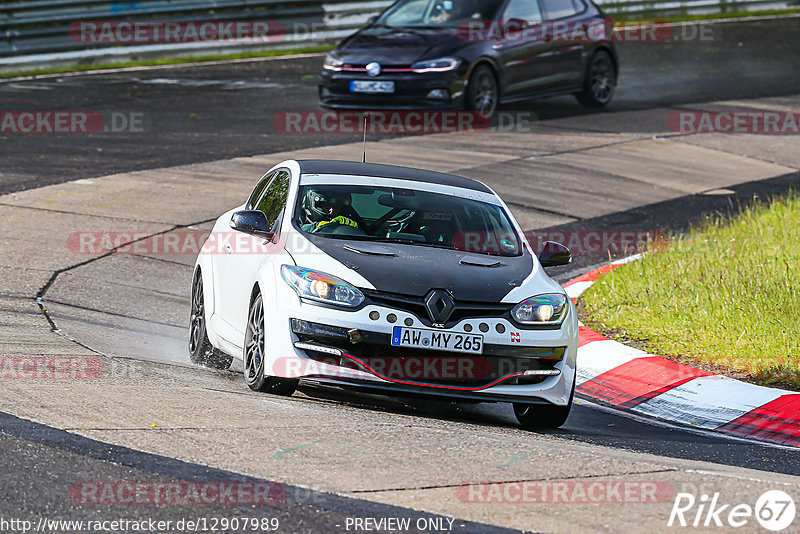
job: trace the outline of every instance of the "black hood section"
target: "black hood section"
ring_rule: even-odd
[[[363,245],[365,241],[328,238],[305,234],[306,238],[327,254],[360,274],[381,291],[423,298],[432,288],[448,290],[457,301],[497,303],[510,291],[528,277],[533,268],[533,257],[529,254],[513,257],[481,255],[431,247],[381,242],[379,246],[393,252],[394,256],[361,254],[348,248]],[[482,258],[499,262],[496,266],[477,265],[460,261],[466,257],[475,257],[479,263]]]
[[[466,43],[458,38],[455,29],[449,28],[428,29],[424,28],[388,28],[380,26],[372,26],[359,31],[337,47],[336,53],[345,64],[358,65],[362,66],[374,61],[384,66],[409,66],[415,62],[424,59],[431,59],[451,55],[464,47]]]

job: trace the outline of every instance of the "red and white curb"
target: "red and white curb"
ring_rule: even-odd
[[[611,340],[581,324],[579,330],[579,345],[577,357],[577,392],[607,404],[641,414],[705,429],[792,446],[800,446],[800,393],[754,385],[668,360]],[[606,265],[567,282],[563,287],[574,301],[604,273],[640,257],[636,255]]]

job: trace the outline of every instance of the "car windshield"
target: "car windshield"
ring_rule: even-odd
[[[400,0],[381,15],[375,23],[391,27],[454,27],[471,20],[488,20],[492,19],[501,3],[497,0]]]
[[[363,240],[372,242],[399,243],[494,255],[517,256],[522,253],[521,241],[504,209],[497,205],[452,195],[399,188],[347,185],[308,185],[300,188],[294,219],[295,223],[303,232],[326,238]]]

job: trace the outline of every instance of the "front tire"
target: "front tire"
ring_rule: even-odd
[[[287,396],[292,395],[297,388],[298,380],[288,379],[283,379],[276,377],[266,376],[264,372],[266,339],[264,311],[262,295],[258,293],[251,303],[249,311],[245,338],[243,359],[244,363],[244,374],[245,382],[251,390]]]
[[[207,336],[207,329],[205,313],[202,275],[198,270],[192,289],[192,298],[190,320],[190,327],[188,344],[190,359],[195,364],[222,370],[228,369],[231,365],[233,358],[212,346]]]
[[[596,108],[606,106],[612,99],[615,89],[617,76],[613,61],[610,54],[604,50],[599,50],[591,57],[587,66],[587,72],[582,91],[576,94],[577,99],[583,106]]]
[[[513,403],[514,413],[523,429],[527,430],[544,429],[555,429],[564,425],[569,415],[573,403],[575,388],[575,379],[574,379],[570,396],[566,406],[545,405],[518,403]]]
[[[499,98],[499,94],[498,85],[494,73],[491,68],[486,65],[479,65],[471,74],[466,91],[466,109],[476,111],[487,117],[491,117],[495,112]]]

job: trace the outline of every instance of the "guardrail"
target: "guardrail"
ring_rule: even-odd
[[[33,0],[0,3],[0,70],[8,70],[15,65],[24,65],[27,58],[45,63],[71,62],[76,63],[111,58],[135,59],[152,55],[183,55],[237,52],[245,50],[318,44],[334,41],[352,32],[390,4],[392,0],[167,0],[116,1],[110,0]],[[92,42],[75,35],[75,27],[81,20],[117,24],[133,21],[187,24],[193,22],[265,22],[284,29],[281,35],[268,40],[250,39],[170,43],[156,42]],[[653,19],[658,17],[800,7],[800,0],[597,0],[598,4],[614,19]]]
[[[39,0],[0,4],[0,56],[47,53],[96,48],[107,46],[83,41],[70,25],[80,21],[120,23],[127,21],[151,21],[155,23],[202,21],[207,22],[250,22],[257,21],[268,22],[274,26],[313,28],[317,31],[355,29],[366,21],[370,13],[377,12],[391,2],[386,1],[358,2],[321,2],[317,0],[212,0],[143,0],[127,3],[104,0]]]

